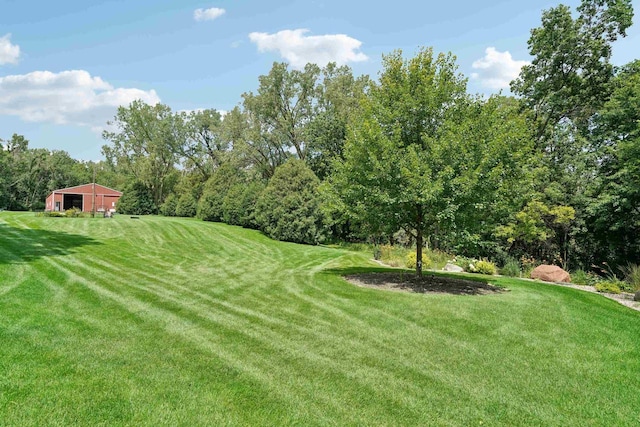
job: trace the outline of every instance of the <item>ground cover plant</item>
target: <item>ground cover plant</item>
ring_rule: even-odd
[[[387,270],[370,261],[371,253],[276,242],[252,230],[183,218],[49,218],[27,213],[0,212],[0,421],[4,425],[506,425],[638,425],[640,393],[637,375],[640,370],[640,314],[594,293],[510,278],[466,275],[474,280],[487,280],[509,291],[470,296],[441,293],[404,293],[354,286],[341,276]]]

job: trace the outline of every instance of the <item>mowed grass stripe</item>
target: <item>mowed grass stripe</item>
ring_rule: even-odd
[[[286,355],[291,358],[280,373],[281,378],[287,378],[290,374],[290,363],[301,358],[303,364],[310,364],[323,366],[323,371],[333,370],[340,375],[341,370],[336,368],[330,359],[320,357],[309,351],[307,347],[297,350],[295,341],[284,342],[276,336],[270,337],[266,329],[258,331],[249,323],[243,323],[237,316],[226,322],[222,321],[219,311],[215,316],[209,315],[204,315],[202,311],[194,312],[189,317],[183,306],[166,308],[164,304],[158,304],[157,300],[148,303],[141,300],[116,294],[87,282],[86,286],[113,301],[118,303],[134,314],[150,318],[156,324],[164,324],[167,331],[191,342],[206,350],[211,351],[218,357],[237,368],[254,376],[256,380],[263,382],[275,374],[270,358],[273,354]],[[254,363],[249,365],[242,362],[243,351],[235,355],[220,352],[220,335],[210,335],[206,331],[219,330],[226,327],[227,334],[235,331],[237,335],[238,328],[246,332],[241,336],[233,336],[234,341],[244,341],[251,339],[251,345],[263,345],[259,354],[264,354],[263,363],[258,364],[254,357]],[[377,375],[373,384],[368,384],[371,390],[380,390],[386,392],[393,383],[394,378]],[[73,272],[57,263],[57,268],[65,273],[73,282],[77,282],[78,276]],[[178,299],[156,293],[154,295],[164,300],[169,300],[174,303],[178,303]],[[203,317],[213,323],[201,328]],[[191,310],[197,308],[189,302],[186,306]],[[292,399],[292,395],[289,393],[281,397]],[[407,392],[405,383],[399,386]],[[235,325],[232,329],[229,325]],[[384,383],[386,387],[380,387]]]
[[[65,270],[67,275],[74,278],[76,280],[77,280],[76,273],[72,272],[70,268],[67,268],[63,270]],[[76,265],[75,267],[77,268],[78,266]],[[236,320],[235,318],[234,320]]]
[[[259,424],[350,425],[569,425],[635,425],[640,404],[638,385],[631,380],[640,369],[637,331],[640,324],[637,314],[592,295],[530,283],[500,279],[512,292],[490,296],[412,295],[352,287],[330,271],[368,265],[365,255],[271,241],[255,231],[183,219],[144,217],[138,220],[121,217],[111,220],[37,218],[31,214],[1,213],[0,218],[10,229],[0,235],[0,338],[5,344],[0,352],[0,416],[7,425],[96,424],[125,425],[254,425]],[[59,242],[48,253],[43,242]]]
[[[223,301],[213,299],[205,295],[196,293],[194,299],[188,296],[194,296],[192,291],[186,287],[175,285],[171,286],[183,292],[170,292],[165,286],[154,285],[149,282],[134,288],[140,291],[138,301],[163,301],[177,305],[172,311],[179,311],[183,313],[188,310],[193,311],[195,315],[202,316],[202,313],[208,313],[205,317],[209,320],[218,323],[214,326],[233,325],[237,328],[253,327],[255,330],[255,321],[260,320],[273,327],[278,327],[290,329],[295,329],[299,333],[310,333],[314,335],[309,338],[321,340],[322,337],[309,328],[293,325],[288,317],[287,321],[268,316],[256,311],[233,305]],[[278,337],[269,337],[269,329],[259,330],[258,337],[264,337],[270,342]],[[79,276],[68,267],[60,267],[76,280]],[[323,341],[332,342],[339,338],[336,334]],[[346,337],[348,341],[359,340],[362,336]],[[203,301],[209,302],[210,305],[199,304]],[[371,347],[372,342],[368,342],[366,348]],[[224,314],[233,314],[225,319]],[[229,313],[220,311],[228,309]],[[286,343],[286,347],[294,343]],[[211,313],[217,313],[214,318]],[[373,348],[377,352],[378,348]]]

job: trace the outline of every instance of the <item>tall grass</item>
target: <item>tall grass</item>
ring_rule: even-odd
[[[629,263],[622,269],[625,279],[625,280],[629,285],[631,291],[640,291],[640,265],[631,263]]]

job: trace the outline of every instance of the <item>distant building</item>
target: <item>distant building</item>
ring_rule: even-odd
[[[72,208],[76,208],[83,212],[115,212],[117,202],[122,195],[119,191],[94,183],[81,185],[62,189],[55,190],[46,198],[45,211],[64,211]]]

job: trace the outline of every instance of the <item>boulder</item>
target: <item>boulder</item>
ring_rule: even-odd
[[[634,294],[634,301],[639,301],[640,303],[640,290],[638,291]]]
[[[534,269],[531,273],[530,277],[533,279],[538,279],[543,281],[552,282],[565,282],[570,283],[571,281],[570,274],[561,268],[557,266],[553,265],[540,265]]]
[[[447,263],[443,269],[443,271],[452,272],[463,272],[464,270],[463,268],[457,265],[451,263]]]

